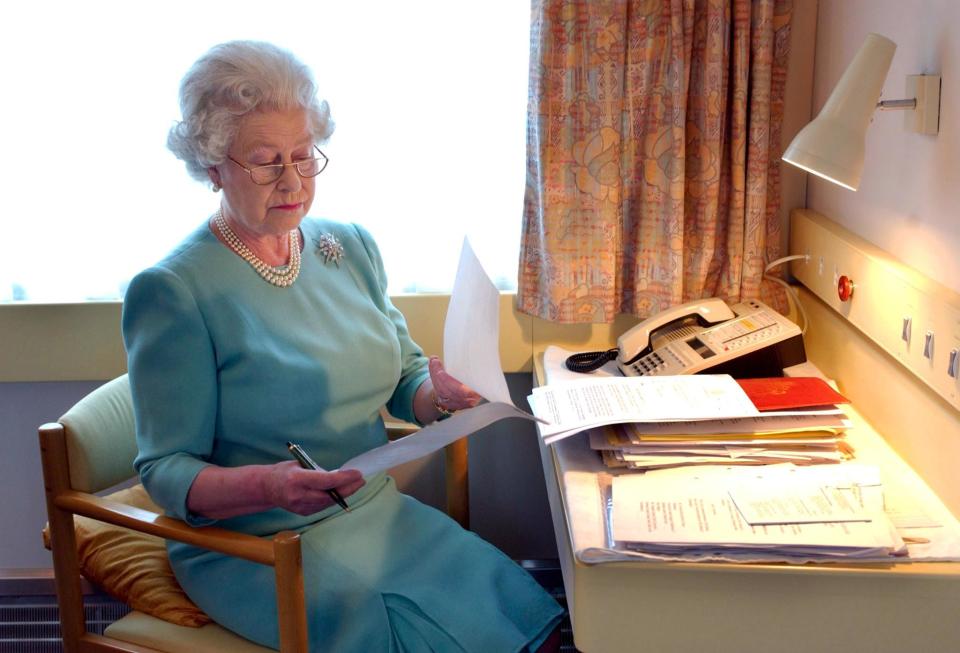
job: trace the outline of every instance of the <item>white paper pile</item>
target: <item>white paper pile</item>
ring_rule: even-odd
[[[759,559],[836,561],[905,556],[907,547],[884,512],[882,488],[876,468],[852,465],[823,468],[803,468],[780,466],[754,471],[691,474],[623,475],[612,479],[611,546],[656,555]]]
[[[789,462],[798,465],[834,463],[852,458],[853,451],[843,437],[850,422],[842,415],[796,415],[785,417],[760,417],[704,422],[644,423],[619,424],[589,431],[590,447],[599,452],[608,467],[644,470],[661,469],[685,465],[757,465]]]
[[[566,371],[563,362],[571,352],[552,346],[543,355],[548,385],[534,389],[529,401],[535,415],[551,423],[538,426],[544,442],[548,445],[587,429],[591,448],[598,451],[607,467],[645,471],[695,465],[763,465],[788,462],[798,465],[835,463],[852,458],[853,451],[843,437],[850,424],[841,408],[835,406],[779,411],[758,411],[738,383],[726,375],[696,375],[661,377],[623,377],[615,370],[602,370],[588,376]]]
[[[612,533],[613,504],[612,482],[615,477],[606,472],[595,451],[590,449],[586,438],[568,438],[551,447],[556,466],[568,524],[572,549],[578,561],[588,564],[598,564],[631,560],[662,561],[802,564],[824,560],[820,556],[786,555],[770,549],[748,549],[670,546],[657,553],[644,551],[642,544],[615,541]],[[847,436],[857,448],[858,458],[863,461],[801,468],[804,473],[840,473],[844,468],[866,493],[876,492],[870,484],[875,477],[867,468],[878,469],[883,481],[882,493],[885,514],[898,530],[908,549],[907,557],[884,550],[875,557],[856,557],[856,563],[875,563],[960,560],[960,523],[911,469],[905,465],[873,431],[852,412],[854,424]],[[747,478],[791,465],[766,467],[707,466],[666,469],[650,474],[624,474],[683,487],[693,486],[704,480],[730,488],[739,487]],[[764,487],[761,495],[765,500],[781,496],[777,490]],[[829,561],[844,561],[829,557]]]
[[[544,441],[548,444],[591,428],[611,424],[637,422],[666,422],[715,420],[758,416],[759,412],[733,378],[727,375],[688,375],[684,376],[644,377],[585,377],[535,388],[528,400],[535,416],[547,421],[539,428]]]

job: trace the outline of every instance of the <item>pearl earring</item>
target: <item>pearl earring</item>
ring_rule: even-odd
[[[219,192],[221,189],[220,185],[216,183],[213,183],[212,188],[213,192]]]

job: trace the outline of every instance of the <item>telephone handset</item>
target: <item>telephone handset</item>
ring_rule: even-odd
[[[707,325],[732,319],[736,316],[726,303],[721,298],[710,298],[686,303],[666,310],[641,322],[618,338],[617,342],[618,356],[618,364],[623,365],[632,363],[643,354],[666,344],[671,340],[680,338],[689,333],[695,333]]]
[[[703,372],[730,374],[737,378],[781,376],[784,368],[806,361],[801,331],[794,323],[761,302],[752,300],[729,306],[720,298],[711,298],[687,303],[670,309],[643,321],[618,338],[616,350],[572,355],[565,363],[569,369],[581,372],[593,371],[607,361],[616,359],[620,371],[628,376],[675,375]]]

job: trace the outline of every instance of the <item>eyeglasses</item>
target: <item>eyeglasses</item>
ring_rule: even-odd
[[[311,178],[320,174],[326,167],[329,161],[328,157],[316,146],[314,148],[320,156],[289,163],[264,165],[248,168],[228,155],[227,158],[249,174],[253,182],[259,185],[266,185],[276,182],[283,174],[286,167],[294,166],[298,174],[303,178]]]

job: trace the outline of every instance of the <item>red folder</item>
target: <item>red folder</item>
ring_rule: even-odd
[[[738,379],[737,383],[741,386],[758,410],[763,411],[782,410],[849,403],[848,399],[836,391],[822,379],[814,377],[776,377],[772,378]]]

